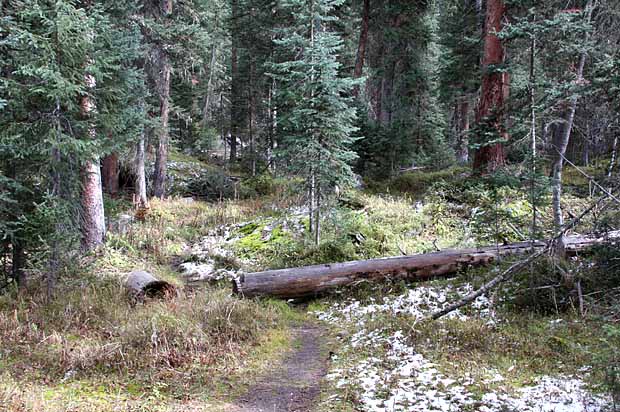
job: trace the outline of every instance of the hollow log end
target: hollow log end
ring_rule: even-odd
[[[149,273],[144,271],[134,271],[129,274],[125,285],[133,299],[156,298],[166,298],[176,295],[177,289],[174,285],[168,282],[157,279]]]
[[[176,295],[177,290],[175,286],[165,281],[157,280],[149,283],[142,288],[142,292],[145,297],[154,298],[165,298],[170,297]]]
[[[238,277],[233,278],[232,283],[232,290],[234,295],[244,296],[243,290],[243,286],[244,278],[245,278],[244,274],[242,274]]]

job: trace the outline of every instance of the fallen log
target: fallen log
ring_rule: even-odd
[[[148,297],[152,298],[157,297],[159,298],[169,296],[177,292],[175,286],[165,281],[159,280],[149,273],[145,271],[134,271],[129,274],[125,283],[125,286],[128,290],[132,298],[137,299],[143,299],[144,297]]]
[[[233,281],[233,293],[246,297],[267,296],[282,298],[298,298],[318,295],[330,289],[350,285],[362,280],[374,280],[388,277],[392,279],[404,279],[420,281],[453,274],[471,267],[487,265],[503,257],[540,251],[546,248],[547,242],[535,241],[477,248],[445,250],[431,253],[329,264],[274,270],[244,274]],[[608,233],[604,237],[590,236],[567,236],[566,252],[570,257],[595,245],[604,243],[610,239],[620,239],[620,231]]]

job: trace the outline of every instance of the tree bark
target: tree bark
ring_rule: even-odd
[[[617,157],[618,137],[616,136],[615,135],[612,146],[612,150],[610,164],[608,169],[607,176],[609,178],[611,178],[616,163]]]
[[[230,151],[230,162],[233,163],[237,160],[237,140],[240,126],[239,121],[241,113],[241,84],[239,76],[238,59],[238,20],[239,16],[238,11],[238,0],[231,0],[232,23],[231,30],[231,37],[232,41],[231,46],[231,124]]]
[[[118,195],[119,187],[119,161],[117,152],[112,152],[112,153],[105,157],[104,156],[102,170],[103,186],[104,190],[113,197],[115,197]]]
[[[213,89],[213,80],[214,76],[217,53],[217,49],[215,45],[212,48],[211,56],[211,60],[209,70],[209,75],[206,92],[205,101],[202,112],[202,128],[205,129],[208,123],[209,113],[209,109],[211,104]]]
[[[547,247],[547,243],[528,241],[496,247],[491,246],[474,249],[448,250],[425,254],[328,264],[244,274],[233,282],[233,292],[246,297],[271,296],[279,298],[293,298],[314,296],[334,288],[350,285],[363,281],[381,280],[386,278],[397,279],[405,279],[421,281],[457,273],[466,268],[487,265],[503,257],[543,250]],[[620,237],[620,231],[608,233],[606,237],[584,236],[571,236],[567,238],[567,251],[571,254],[576,254],[587,250],[593,246],[612,240],[617,241]]]
[[[498,70],[498,65],[504,64],[505,54],[504,46],[497,35],[502,29],[502,20],[504,16],[506,7],[502,0],[487,0],[483,63],[483,74],[481,94],[475,121],[479,124],[485,123],[496,131],[498,136],[507,140],[508,136],[503,125],[503,110],[508,91],[508,74]],[[491,143],[482,142],[483,146],[475,151],[473,167],[474,171],[481,174],[490,173],[505,164],[504,146],[501,142]]]
[[[134,191],[136,206],[142,208],[147,206],[148,204],[146,181],[145,164],[145,152],[146,130],[143,128],[136,146],[135,169],[136,177]]]
[[[12,277],[17,283],[20,289],[26,288],[26,272],[24,271],[25,257],[25,251],[20,241],[12,241],[12,265],[11,269],[12,273]]]
[[[151,46],[150,57],[150,74],[151,80],[155,87],[157,96],[159,101],[159,123],[156,130],[156,135],[158,139],[156,151],[155,166],[153,181],[153,196],[160,198],[164,198],[166,193],[167,165],[169,138],[170,85],[172,68],[169,57],[164,45],[157,41]],[[172,14],[172,0],[164,0],[158,3],[155,10],[148,10],[166,26],[164,19]]]
[[[85,161],[81,168],[82,187],[81,200],[82,211],[81,220],[81,233],[82,237],[81,241],[82,249],[88,251],[93,249],[103,243],[105,238],[105,220],[103,198],[100,163],[98,156],[93,156],[92,158]],[[89,121],[96,108],[95,103],[92,97],[89,93],[93,92],[96,86],[96,81],[92,74],[86,73],[84,76],[84,81],[86,85],[86,93],[80,97],[80,107],[81,115]],[[95,127],[92,123],[88,125],[87,134],[89,139],[96,139],[96,131]]]
[[[153,55],[153,60],[158,68],[159,72],[155,82],[160,105],[159,112],[159,124],[157,127],[157,132],[158,142],[156,151],[155,166],[153,184],[153,193],[155,197],[164,198],[166,193],[167,163],[169,140],[169,117],[171,66],[167,54],[161,47],[156,46]]]
[[[145,271],[133,271],[128,276],[125,285],[129,292],[134,298],[155,297],[164,297],[172,295],[176,292],[176,288],[168,282],[159,280],[149,273]]]
[[[458,103],[458,119],[459,125],[458,129],[457,152],[457,159],[458,163],[464,165],[469,161],[469,141],[468,137],[470,125],[469,118],[469,100],[467,96],[462,96]]]
[[[362,75],[365,59],[367,45],[368,39],[369,19],[370,11],[370,0],[363,0],[363,8],[361,25],[360,34],[354,70],[354,78],[360,78]],[[357,96],[359,92],[359,86],[355,86],[353,93]]]
[[[554,150],[555,154],[552,169],[552,207],[555,227],[557,232],[563,227],[564,221],[561,206],[562,184],[562,178],[563,166],[567,147],[569,143],[574,121],[578,100],[578,96],[573,94],[569,101],[569,106],[565,114],[562,132],[554,143]],[[583,74],[586,58],[586,52],[581,52],[576,75],[576,83],[580,85],[583,81]],[[565,257],[565,252],[566,236],[561,236],[558,241],[555,249],[557,257]],[[588,13],[587,20],[589,23],[592,13],[592,4],[590,0],[587,6]]]

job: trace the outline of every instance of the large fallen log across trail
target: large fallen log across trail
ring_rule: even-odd
[[[362,280],[374,280],[388,277],[392,279],[426,280],[456,273],[470,267],[487,265],[503,257],[539,251],[545,248],[548,243],[537,241],[467,249],[456,249],[416,255],[354,261],[275,270],[245,274],[233,281],[233,292],[246,297],[267,296],[282,298],[296,298],[317,295],[330,289],[353,284]],[[593,246],[605,243],[611,239],[620,240],[620,231],[607,233],[604,237],[590,236],[567,236],[566,253],[570,256],[586,250]]]

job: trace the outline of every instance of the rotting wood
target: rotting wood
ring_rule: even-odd
[[[466,249],[446,250],[424,254],[309,266],[244,274],[233,282],[233,292],[244,297],[268,296],[280,298],[297,298],[317,295],[334,288],[350,285],[361,280],[375,280],[384,278],[416,280],[420,281],[453,274],[471,267],[488,265],[499,258],[544,250],[548,243],[539,241],[533,242],[528,241],[505,245]],[[608,233],[605,237],[591,236],[567,236],[567,254],[572,255],[585,251],[593,245],[602,244],[611,238],[620,240],[620,231]]]
[[[159,297],[159,298],[173,295],[176,291],[176,287],[168,282],[157,279],[151,274],[145,271],[133,271],[128,276],[125,285],[132,297],[139,299],[146,297]]]

